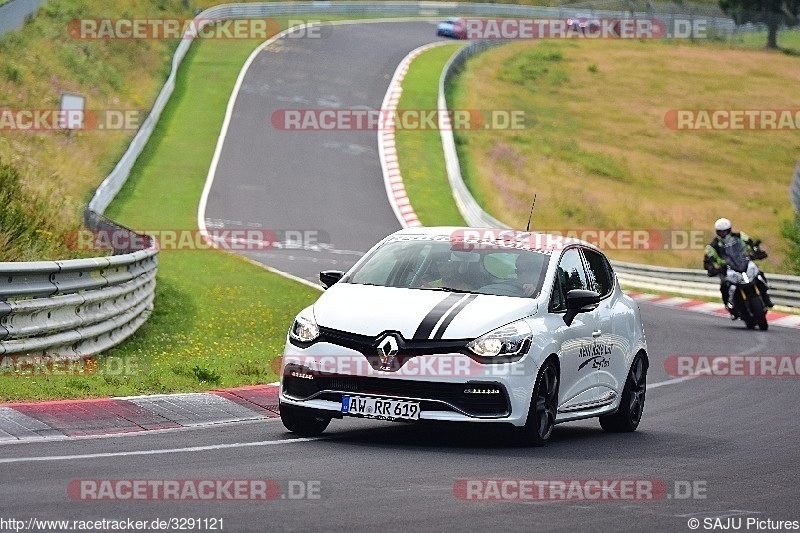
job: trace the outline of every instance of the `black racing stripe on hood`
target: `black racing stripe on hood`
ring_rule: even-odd
[[[428,339],[434,328],[443,315],[461,299],[465,296],[463,294],[455,293],[451,293],[437,304],[433,308],[422,320],[413,336],[413,339]]]
[[[437,340],[442,338],[445,331],[455,317],[457,315],[472,301],[477,298],[478,294],[471,294],[450,310],[447,316],[445,317],[440,326],[435,333],[433,338]]]

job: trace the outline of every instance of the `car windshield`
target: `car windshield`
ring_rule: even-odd
[[[424,290],[435,290],[521,297],[536,297],[540,294],[550,256],[549,254],[506,246],[465,246],[461,243],[452,243],[448,240],[422,239],[399,239],[388,241],[376,250],[343,281],[347,283],[396,287]]]

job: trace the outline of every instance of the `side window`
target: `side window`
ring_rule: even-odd
[[[565,251],[556,270],[556,275],[550,307],[551,311],[560,311],[566,309],[566,296],[569,291],[575,289],[588,289],[588,282],[579,250],[576,248],[572,248]]]
[[[593,250],[588,249],[584,249],[583,253],[587,263],[588,269],[588,288],[595,291],[604,296],[610,293],[612,289],[612,280],[608,263],[604,256]]]

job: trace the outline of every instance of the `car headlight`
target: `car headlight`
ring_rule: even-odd
[[[290,337],[296,341],[306,343],[315,340],[320,334],[319,328],[313,316],[313,314],[310,308],[308,308],[300,313],[295,319],[289,332]]]
[[[529,347],[532,334],[530,327],[523,319],[516,322],[503,326],[484,335],[467,344],[467,348],[477,355],[483,357],[508,356],[514,356],[523,354]]]

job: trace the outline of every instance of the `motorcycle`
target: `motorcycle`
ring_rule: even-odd
[[[732,302],[735,311],[744,322],[748,329],[754,329],[757,324],[760,330],[768,330],[768,324],[766,316],[768,309],[762,296],[766,290],[766,283],[761,273],[754,262],[750,259],[744,272],[739,272],[728,266],[726,274],[726,280],[729,284],[729,302]]]
[[[757,240],[752,243],[750,253],[745,257],[746,261],[736,261],[740,264],[729,264],[716,270],[710,268],[707,275],[712,276],[718,275],[728,283],[728,301],[733,307],[734,314],[733,319],[741,318],[748,329],[753,329],[757,326],[762,330],[768,330],[766,315],[771,304],[771,300],[767,293],[768,285],[765,277],[753,261],[767,258],[767,253],[760,249],[761,240]]]

